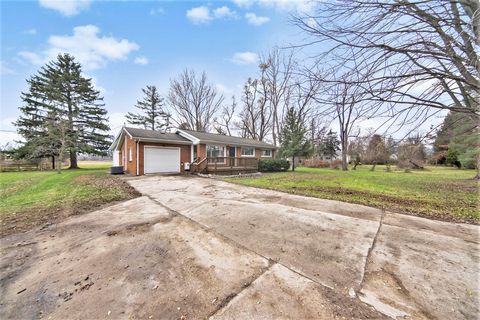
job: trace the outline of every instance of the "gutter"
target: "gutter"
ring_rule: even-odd
[[[171,140],[157,139],[151,138],[153,139],[145,138],[134,137],[131,139],[140,140],[141,138],[142,142],[165,143],[177,144],[188,145],[192,145],[192,142],[188,141],[181,141]]]

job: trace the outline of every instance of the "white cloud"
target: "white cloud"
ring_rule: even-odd
[[[198,24],[207,23],[212,20],[212,17],[211,17],[209,8],[204,6],[199,6],[201,7],[197,7],[189,9],[186,14],[187,18],[191,20],[194,24]]]
[[[91,0],[39,0],[40,6],[50,9],[56,10],[65,16],[73,16],[90,7]]]
[[[232,18],[236,17],[236,12],[231,10],[230,8],[226,6],[221,6],[223,7],[219,7],[213,10],[213,15],[214,13],[215,18]]]
[[[319,1],[317,0],[232,0],[236,5],[242,8],[248,8],[255,4],[261,6],[265,7],[272,8],[282,11],[292,11],[300,13],[313,13],[314,9],[317,5]]]
[[[190,20],[195,24],[204,24],[209,22],[215,19],[219,19],[236,18],[238,14],[227,6],[218,7],[210,11],[209,7],[203,6],[192,8],[187,10],[186,17]]]
[[[164,9],[160,7],[161,8],[154,8],[150,9],[150,15],[160,15],[165,13],[165,10]]]
[[[37,54],[33,52],[25,51],[21,51],[17,54],[20,56],[31,63],[36,65],[40,65],[46,62],[46,61],[48,61],[41,57]]]
[[[254,13],[253,13],[250,12],[245,14],[245,18],[246,18],[248,23],[252,25],[259,26],[260,26],[270,21],[270,18],[268,17],[258,16]]]
[[[238,52],[234,54],[231,60],[233,62],[239,64],[250,64],[255,63],[257,62],[259,57],[258,56],[256,53],[250,52],[246,51],[248,52]]]
[[[30,35],[35,35],[37,34],[37,30],[35,28],[31,28],[31,29],[24,30],[23,33],[23,34]]]
[[[40,54],[29,51],[18,52],[20,56],[34,64],[40,65],[56,58],[59,53],[68,53],[73,55],[82,65],[85,70],[94,70],[105,66],[109,60],[125,60],[131,52],[139,49],[138,45],[125,39],[119,39],[109,36],[99,36],[100,29],[92,25],[87,25],[83,26],[78,26],[73,29],[73,35],[59,36],[54,35],[49,37],[48,42],[49,47]]]
[[[218,83],[214,85],[218,92],[225,94],[223,95],[229,95],[233,94],[233,90],[230,89],[224,85],[220,83]]]
[[[134,63],[136,64],[143,65],[147,65],[149,62],[147,58],[143,56],[138,56],[134,59]]]
[[[250,7],[253,3],[255,1],[251,0],[233,0],[234,3],[238,6],[242,8],[246,8]]]
[[[0,75],[12,75],[16,74],[15,70],[12,69],[7,66],[5,62],[1,61],[0,62]]]

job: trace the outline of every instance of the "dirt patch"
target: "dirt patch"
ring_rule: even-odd
[[[142,195],[125,181],[117,177],[109,176],[84,175],[75,178],[73,183],[91,185],[97,187],[100,191],[107,188],[119,190],[119,194],[123,195],[123,199],[111,202],[101,198],[89,199],[75,200],[60,204],[56,206],[45,208],[35,208],[8,214],[1,215],[0,224],[0,237],[2,237],[19,232],[24,232],[40,226],[50,225],[61,221],[70,216],[87,213],[124,200],[135,198]]]

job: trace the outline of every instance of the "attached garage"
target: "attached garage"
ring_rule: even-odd
[[[181,160],[180,155],[180,148],[176,147],[163,147],[145,146],[144,153],[144,174],[159,173],[179,173]]]

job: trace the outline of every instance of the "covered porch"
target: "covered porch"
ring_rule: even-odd
[[[207,157],[197,162],[192,163],[191,172],[194,173],[207,173],[223,175],[243,173],[250,173],[258,171],[258,159],[251,157]]]

